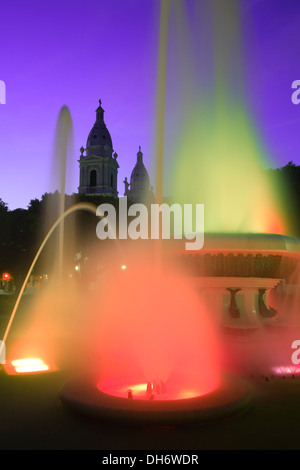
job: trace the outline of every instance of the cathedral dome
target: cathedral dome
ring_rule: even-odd
[[[110,134],[105,125],[97,125],[96,122],[94,126],[92,129],[89,134],[86,147],[95,146],[104,146],[106,145],[112,148],[112,142]]]
[[[130,181],[130,187],[132,190],[136,190],[149,189],[150,181],[149,175],[144,165],[143,160],[143,154],[139,148],[139,152],[137,154],[137,162],[131,174]]]
[[[104,147],[105,146],[109,147],[112,151],[113,146],[112,145],[112,140],[109,132],[105,124],[104,119],[104,111],[101,105],[101,101],[100,99],[98,108],[96,111],[96,121],[88,136],[86,145],[87,149],[90,147],[100,146]],[[92,153],[95,153],[94,149]]]

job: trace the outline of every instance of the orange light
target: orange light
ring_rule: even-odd
[[[2,276],[2,280],[5,281],[12,279],[11,278],[10,274],[8,273],[4,273]]]
[[[39,358],[25,358],[23,359],[19,359],[11,361],[11,363],[6,365],[5,368],[8,374],[23,374],[37,372],[44,372],[50,370],[49,365],[45,364],[43,360]]]

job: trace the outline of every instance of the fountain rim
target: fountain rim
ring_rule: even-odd
[[[62,403],[68,408],[77,413],[106,421],[125,424],[169,426],[203,422],[221,419],[240,412],[250,404],[252,397],[252,392],[247,382],[243,379],[235,375],[226,373],[221,376],[220,386],[211,392],[198,397],[174,400],[132,400],[110,395],[99,390],[95,380],[92,376],[81,376],[73,379],[66,383],[61,390],[59,397]]]
[[[252,254],[258,254],[262,253],[269,254],[277,254],[286,255],[290,254],[294,256],[300,256],[300,238],[291,237],[286,235],[257,233],[204,233],[204,240],[203,247],[198,250],[184,250],[180,245],[176,251],[178,254],[193,255],[201,253],[209,253],[214,252]]]
[[[193,256],[209,254],[231,254],[247,256],[248,255],[285,256],[300,257],[300,252],[289,250],[274,250],[260,249],[262,250],[256,249],[233,249],[211,248],[212,249],[206,248],[208,249],[194,250],[177,250],[175,254],[189,256]]]

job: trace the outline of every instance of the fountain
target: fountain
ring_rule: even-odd
[[[201,251],[178,251],[175,255],[175,262],[181,265],[192,283],[197,286],[201,295],[205,297],[212,313],[217,316],[218,323],[224,329],[242,333],[250,333],[267,326],[285,325],[286,321],[283,312],[277,310],[270,305],[269,299],[270,293],[282,280],[290,277],[298,269],[300,256],[299,249],[299,240],[286,236],[262,234],[219,234],[207,234],[204,247]]]
[[[100,295],[101,307],[95,299],[91,306],[101,320],[93,330],[97,332],[95,342],[100,344],[99,361],[102,369],[66,384],[61,393],[61,401],[75,410],[112,420],[156,424],[173,424],[211,419],[234,413],[249,403],[249,388],[235,376],[223,376],[220,363],[216,362],[219,351],[218,340],[212,332],[217,330],[216,324],[208,315],[209,309],[202,305],[192,289],[188,286],[186,272],[179,271],[179,277],[170,276],[166,270],[164,252],[160,239],[154,246],[154,266],[141,255],[136,268],[133,253],[129,253],[128,269],[110,278],[109,282]],[[157,99],[156,184],[156,203],[163,203],[164,146],[165,142],[165,103],[166,97],[168,24],[170,13],[170,1],[162,2],[161,13],[158,86]],[[118,296],[113,292],[118,288]]]
[[[197,30],[192,30],[191,11],[180,2],[176,2],[175,11],[178,27],[178,41],[181,45],[178,61],[182,64],[185,76],[176,82],[174,70],[170,70],[171,108],[173,95],[181,97],[180,122],[166,130],[166,140],[174,144],[168,148],[167,160],[172,160],[169,170],[167,182],[175,203],[205,203],[205,240],[201,251],[185,251],[180,244],[174,258],[174,263],[184,268],[187,276],[206,300],[212,313],[223,329],[235,334],[252,333],[266,326],[274,326],[286,323],[284,312],[270,306],[270,292],[296,271],[299,264],[300,241],[289,235],[289,216],[293,206],[290,200],[288,188],[279,186],[279,182],[269,179],[261,168],[269,164],[268,152],[264,147],[251,117],[243,73],[242,34],[240,30],[241,18],[238,2],[232,0],[229,6],[213,0],[209,6],[200,1],[194,7],[193,15]],[[207,44],[213,44],[215,61],[201,60],[200,64],[192,58],[193,45],[197,43],[197,57],[207,57]],[[213,39],[206,25],[208,17],[214,25]],[[199,30],[202,37],[199,41]]]
[[[77,412],[111,421],[163,425],[199,422],[231,415],[246,407],[252,397],[248,386],[239,376],[226,373],[221,353],[224,329],[237,334],[261,331],[267,326],[277,326],[277,312],[269,303],[270,291],[298,268],[299,241],[281,234],[284,224],[272,187],[264,181],[257,161],[258,145],[253,140],[252,130],[240,96],[234,96],[220,85],[220,71],[217,66],[216,90],[209,92],[210,106],[204,108],[192,101],[197,94],[192,87],[184,87],[188,94],[184,104],[192,117],[192,125],[182,109],[180,140],[176,139],[179,157],[171,173],[175,198],[180,204],[204,202],[208,214],[204,249],[186,252],[170,242],[171,249],[164,251],[161,239],[141,250],[136,246],[118,250],[114,246],[109,253],[111,266],[88,293],[71,288],[49,290],[40,299],[39,312],[47,310],[56,317],[46,320],[58,328],[51,337],[52,347],[58,344],[52,337],[61,335],[56,356],[63,356],[60,367],[71,366],[77,377],[66,382],[59,396],[65,405]],[[161,14],[156,161],[156,203],[162,203],[165,144],[165,121],[167,38],[171,2],[163,1]],[[47,373],[52,367],[30,351],[30,361],[10,362],[17,373]],[[96,212],[94,207],[74,207],[65,212],[62,203],[60,216],[48,234],[35,259],[34,264],[48,239],[69,213],[81,209]],[[179,2],[174,2],[184,38],[187,29]],[[18,305],[18,299],[4,337],[6,342]],[[245,188],[245,174],[258,184]],[[223,54],[217,56],[216,64],[224,66]],[[198,154],[206,156],[205,162],[193,157]],[[38,322],[32,338],[41,332]],[[46,345],[41,338],[36,349]],[[219,28],[216,46],[220,45]]]
[[[142,261],[136,262],[133,254],[129,252],[129,261],[124,270],[120,264],[118,269],[107,274],[107,279],[98,286],[85,309],[89,317],[89,345],[85,345],[85,355],[90,350],[86,363],[91,364],[89,371],[69,382],[62,388],[61,399],[69,407],[77,411],[113,421],[132,423],[165,425],[219,418],[238,411],[249,402],[249,390],[245,383],[237,378],[222,374],[217,332],[195,290],[188,285],[182,274],[160,269],[144,255]]]

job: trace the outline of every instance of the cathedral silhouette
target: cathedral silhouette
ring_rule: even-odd
[[[90,195],[97,195],[118,197],[118,171],[119,167],[118,158],[118,154],[114,151],[111,136],[104,121],[104,111],[101,100],[99,100],[99,105],[96,111],[96,120],[87,138],[86,148],[81,147],[80,151],[81,153],[79,161],[80,175],[79,187],[78,188],[79,194]],[[153,190],[150,184],[150,180],[149,175],[143,161],[143,154],[140,146],[137,155],[137,161],[131,174],[129,183],[126,176],[124,183],[125,187],[124,194],[131,202],[148,202],[154,199]]]

